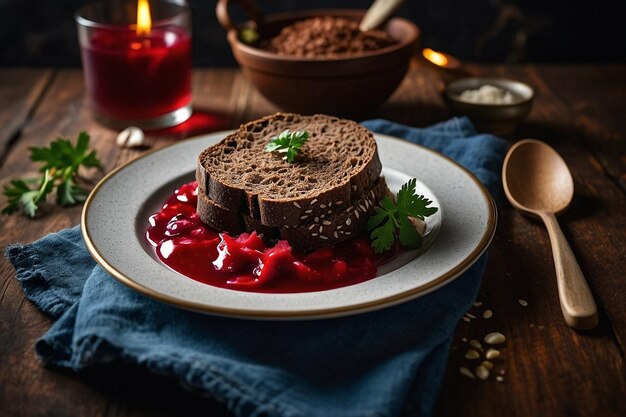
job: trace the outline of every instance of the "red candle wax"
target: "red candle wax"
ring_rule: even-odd
[[[190,103],[191,99],[191,37],[187,32],[175,27],[153,28],[149,33],[140,35],[130,30],[96,30],[92,32],[89,45],[82,48],[86,85],[90,95],[94,111],[102,115],[118,119],[148,119],[172,112]]]

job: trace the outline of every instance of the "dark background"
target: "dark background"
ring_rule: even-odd
[[[407,0],[399,14],[417,23],[422,30],[422,45],[453,54],[461,58],[481,62],[559,62],[563,63],[594,62],[610,63],[626,62],[626,26],[622,0]],[[80,66],[73,13],[87,1],[80,0],[0,0],[0,66]],[[190,0],[193,22],[194,62],[195,66],[228,66],[236,65],[225,39],[225,33],[215,18],[215,0]],[[258,0],[257,2],[266,13],[299,9],[343,7],[348,8],[367,8],[373,0]]]

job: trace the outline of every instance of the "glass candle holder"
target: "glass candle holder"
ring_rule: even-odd
[[[82,62],[87,94],[93,114],[98,121],[112,127],[121,128],[132,125],[145,129],[158,129],[178,125],[191,117],[191,23],[189,7],[185,1],[175,0],[115,0],[94,3],[81,8],[76,15]]]

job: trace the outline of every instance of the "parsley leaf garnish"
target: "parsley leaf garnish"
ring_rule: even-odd
[[[289,163],[294,163],[296,156],[300,149],[308,139],[310,135],[307,131],[299,131],[291,132],[288,128],[278,136],[272,137],[269,143],[265,146],[265,152],[272,152],[287,153],[282,159],[286,159]]]
[[[372,247],[379,253],[389,250],[398,236],[399,243],[410,249],[418,249],[422,244],[422,237],[415,229],[410,217],[422,220],[438,211],[438,207],[428,207],[432,202],[423,196],[415,194],[416,179],[413,179],[403,185],[397,194],[396,203],[389,197],[384,197],[375,209],[375,213],[368,219],[368,229],[371,233]]]
[[[8,198],[7,205],[2,209],[2,214],[11,214],[21,209],[24,214],[31,218],[35,216],[40,205],[46,201],[48,195],[53,192],[55,186],[57,196],[56,201],[59,206],[68,206],[76,204],[85,200],[88,192],[77,184],[79,177],[79,167],[95,168],[102,169],[102,166],[96,155],[95,151],[89,151],[89,145],[90,137],[86,132],[81,132],[78,137],[75,146],[68,140],[60,138],[53,142],[47,147],[33,147],[29,149],[31,153],[30,158],[33,162],[41,162],[40,170],[43,174],[40,178],[20,179],[11,180],[10,184],[4,186],[3,193]],[[36,184],[36,188],[32,187]]]

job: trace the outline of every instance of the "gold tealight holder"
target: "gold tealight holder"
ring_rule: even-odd
[[[436,51],[430,48],[425,48],[422,52],[423,61],[426,63],[429,68],[435,70],[445,84],[447,84],[457,79],[469,75],[469,73],[460,60],[453,56],[442,52]]]

